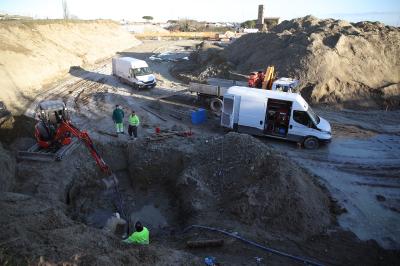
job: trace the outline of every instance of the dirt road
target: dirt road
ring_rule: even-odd
[[[318,176],[327,187],[332,195],[347,212],[339,216],[339,224],[344,228],[354,232],[362,240],[374,239],[383,247],[393,249],[400,249],[400,115],[399,111],[386,112],[382,111],[373,111],[365,112],[345,110],[341,111],[326,110],[320,109],[318,113],[333,124],[333,139],[331,143],[314,151],[299,149],[291,144],[275,141],[267,140],[284,153],[314,174]]]
[[[154,132],[153,126],[159,126],[167,128],[181,124],[180,122],[169,117],[168,121],[162,121],[154,115],[143,110],[142,106],[151,106],[157,109],[157,97],[168,95],[185,87],[170,75],[168,70],[170,66],[171,62],[165,61],[152,61],[148,59],[152,55],[162,53],[169,51],[172,55],[188,53],[191,47],[199,41],[181,40],[183,41],[144,41],[143,44],[119,53],[120,56],[130,56],[148,61],[157,78],[157,87],[152,90],[144,90],[138,91],[134,90],[129,86],[120,82],[117,78],[111,75],[111,58],[103,61],[89,69],[85,69],[78,67],[71,67],[69,77],[51,86],[44,92],[37,96],[27,109],[25,115],[33,118],[35,109],[39,102],[46,99],[63,99],[72,114],[72,117],[75,124],[83,129],[87,129],[93,134],[99,131],[113,131],[113,123],[111,119],[111,115],[116,103],[120,104],[127,113],[133,109],[139,111],[139,115],[142,119],[143,134]],[[189,117],[189,109],[181,106],[174,106],[175,109],[182,109],[181,112],[187,114],[185,118]],[[99,135],[101,141],[106,140]],[[146,131],[150,124],[152,126]]]

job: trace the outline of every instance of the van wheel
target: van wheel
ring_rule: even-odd
[[[319,146],[319,142],[317,138],[313,137],[308,137],[304,140],[303,144],[306,149],[317,149]]]
[[[213,98],[210,103],[210,106],[211,110],[217,113],[220,113],[222,109],[223,103],[221,99],[217,98]]]

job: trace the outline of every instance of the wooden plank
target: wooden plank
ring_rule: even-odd
[[[188,88],[184,88],[186,89],[178,90],[170,94],[164,95],[157,97],[154,98],[158,100],[162,99],[178,95],[188,91],[190,90]]]
[[[160,115],[148,109],[143,106],[140,106],[142,109],[152,114],[161,120],[165,122],[168,120],[166,119]]]

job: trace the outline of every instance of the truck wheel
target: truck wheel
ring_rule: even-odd
[[[306,149],[317,149],[319,146],[319,142],[317,138],[313,137],[308,137],[304,140],[303,144]]]
[[[210,103],[210,106],[211,110],[217,113],[220,113],[222,109],[223,103],[221,99],[217,98],[213,98]]]

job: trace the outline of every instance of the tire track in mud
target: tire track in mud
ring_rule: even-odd
[[[74,110],[76,106],[70,103],[75,102],[75,98],[79,96],[79,92],[87,87],[99,86],[102,83],[98,83],[99,78],[96,78],[95,74],[105,74],[109,71],[107,65],[103,65],[103,66],[93,70],[93,72],[88,73],[69,79],[54,87],[36,96],[33,102],[30,104],[25,113],[26,116],[31,117],[35,117],[35,110],[41,101],[48,100],[63,99],[67,106],[70,110]]]
[[[400,137],[396,134],[372,134],[367,137],[361,132],[361,138],[355,134],[349,136],[343,133],[339,136],[334,135],[332,143],[314,151],[298,149],[287,143],[274,143],[272,144],[301,166],[318,177],[326,186],[334,198],[338,200],[339,204],[346,208],[347,212],[338,217],[339,224],[344,228],[354,232],[362,240],[374,239],[384,248],[400,248],[400,216],[398,212],[400,208]],[[374,117],[371,121],[372,124],[377,122]],[[340,119],[340,113],[334,116]],[[390,127],[393,120],[387,123]],[[370,123],[365,127],[373,127]],[[386,122],[383,117],[382,123]],[[346,117],[345,122],[348,122]]]

